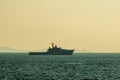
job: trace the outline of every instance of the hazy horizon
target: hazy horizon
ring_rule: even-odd
[[[36,50],[47,48],[51,45],[52,41],[53,42],[59,46],[64,48],[71,49],[87,50],[94,51],[109,51],[113,52],[116,51],[120,52],[120,1],[118,0],[0,0],[0,47],[12,47],[17,49]]]

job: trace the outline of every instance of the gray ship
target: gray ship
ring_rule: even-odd
[[[53,44],[55,43],[52,43],[52,47],[48,47],[50,48],[45,52],[29,52],[29,55],[72,55],[74,51],[74,48],[73,50],[63,49],[59,47],[56,47],[58,46]]]

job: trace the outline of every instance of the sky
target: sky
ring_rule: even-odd
[[[47,48],[51,46],[51,42],[55,43],[59,46],[64,48],[73,49],[85,50],[96,51],[120,51],[120,0],[0,0],[0,47],[11,47],[15,48],[20,49],[34,50]]]

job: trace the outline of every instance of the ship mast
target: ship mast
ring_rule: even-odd
[[[52,43],[52,48],[54,48],[54,43]]]

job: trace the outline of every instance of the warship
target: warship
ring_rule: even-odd
[[[52,47],[49,47],[49,50],[48,48],[46,52],[29,52],[29,55],[72,55],[74,51],[74,48],[73,50],[63,49],[60,47],[56,47],[58,46],[53,44],[55,43],[52,43]]]

